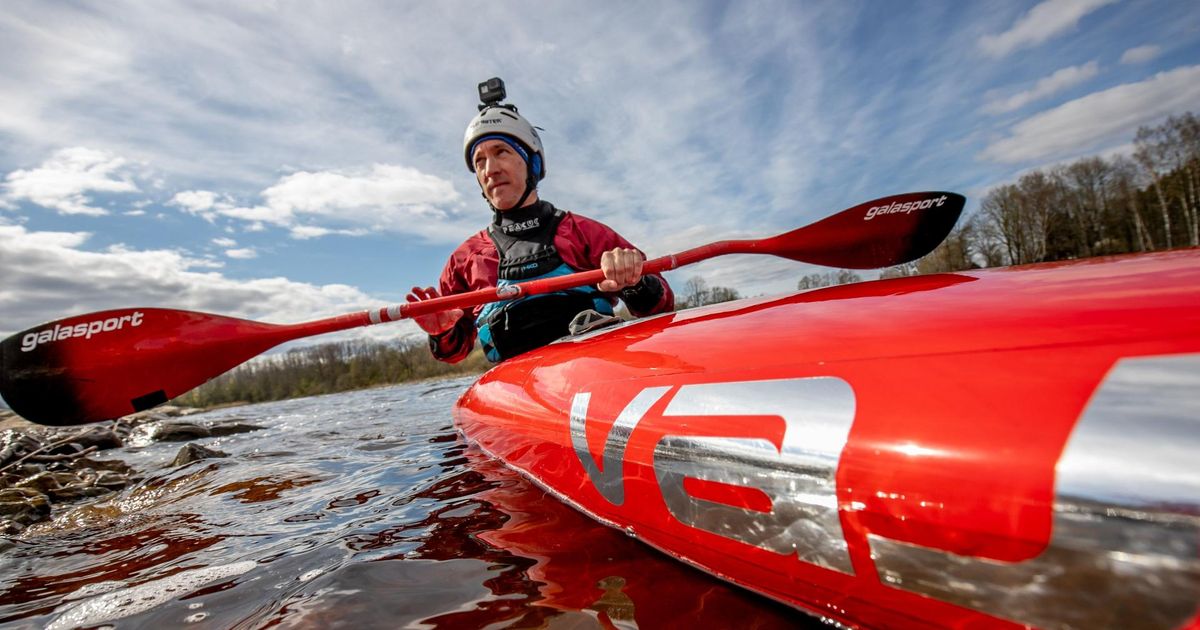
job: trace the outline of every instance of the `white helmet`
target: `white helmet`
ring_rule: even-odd
[[[518,150],[523,154],[532,176],[538,181],[545,177],[544,150],[536,129],[510,105],[494,105],[486,107],[471,121],[466,130],[464,138],[464,157],[469,170],[475,172],[472,156],[475,145],[491,136],[497,136],[501,139],[516,140]]]

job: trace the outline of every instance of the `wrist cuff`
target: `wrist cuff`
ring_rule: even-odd
[[[622,289],[619,293],[621,298],[631,310],[645,311],[654,307],[663,295],[663,288],[661,282],[654,276],[646,275],[635,285]]]

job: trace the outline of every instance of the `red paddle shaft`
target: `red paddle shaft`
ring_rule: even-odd
[[[344,330],[356,327],[414,318],[427,314],[459,308],[466,309],[492,302],[554,292],[582,286],[598,284],[605,279],[602,270],[591,270],[567,275],[530,281],[498,288],[488,288],[415,302],[404,303],[376,309],[341,315],[314,321],[282,326],[289,338],[300,338]],[[669,270],[722,253],[734,241],[727,241],[708,245],[674,255],[670,255],[647,261],[643,266],[643,274],[650,274]]]
[[[293,325],[286,327],[298,337],[302,337],[338,331],[355,327],[413,318],[432,313],[460,308],[466,309],[492,302],[548,293],[584,286],[598,284],[605,279],[603,272],[598,269],[495,288],[488,288],[415,302],[410,302]],[[754,241],[723,241],[647,261],[643,266],[643,274],[659,273],[725,253],[732,253],[733,246],[743,245]]]
[[[529,281],[517,284],[450,295],[417,302],[410,302],[303,323],[283,326],[297,338],[339,331],[351,328],[407,319],[458,308],[467,309],[493,302],[556,292],[578,287],[598,284],[606,278],[601,270],[597,269],[560,276]],[[764,240],[720,241],[647,261],[643,265],[642,274],[659,273],[721,255],[736,253],[777,253],[763,250]]]
[[[959,195],[945,192],[923,192],[891,196],[864,203],[807,226],[771,238],[720,241],[647,261],[643,266],[643,274],[659,273],[726,254],[765,254],[834,267],[866,269],[884,267],[911,261],[932,251],[946,236],[957,220],[966,199]],[[567,275],[397,305],[310,323],[312,334],[415,317],[439,311],[478,306],[486,303],[598,284],[605,278],[601,269]]]

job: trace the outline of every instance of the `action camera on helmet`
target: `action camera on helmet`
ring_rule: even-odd
[[[479,96],[482,104],[478,106],[481,111],[486,108],[498,105],[500,101],[506,98],[506,91],[504,81],[498,77],[494,77],[478,84]]]

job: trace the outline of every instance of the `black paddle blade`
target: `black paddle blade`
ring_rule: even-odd
[[[209,314],[165,309],[139,308],[99,312],[58,320],[17,333],[0,342],[0,394],[15,413],[37,424],[60,426],[108,420],[156,406],[179,395],[285,340],[284,327]]]
[[[965,196],[950,192],[935,191],[908,193],[881,198],[851,208],[799,229],[768,239],[764,243],[764,252],[803,262],[841,268],[866,269],[886,267],[912,261],[929,253],[941,243],[954,227],[965,205]]]

